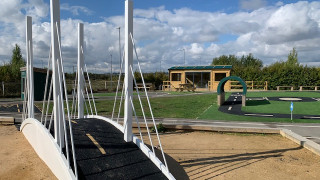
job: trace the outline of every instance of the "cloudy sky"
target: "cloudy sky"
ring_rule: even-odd
[[[184,48],[186,65],[209,65],[214,57],[222,55],[234,54],[239,56],[251,53],[256,57],[261,59],[267,65],[279,60],[285,60],[289,52],[294,46],[297,50],[300,63],[312,66],[320,66],[320,1],[272,0],[226,0],[222,1],[202,0],[134,0],[134,37],[136,41],[138,54],[145,72],[164,71],[172,66],[184,64]],[[123,47],[124,27],[124,0],[60,0],[61,6],[61,29],[64,64],[67,71],[71,72],[76,63],[77,55],[77,23],[83,22],[85,31],[85,62],[91,71],[102,73],[110,72],[110,60],[112,55],[114,72],[119,69],[119,58],[118,31],[117,27],[121,27],[121,43]],[[50,47],[50,0],[0,0],[0,64],[10,61],[11,52],[15,44],[20,45],[25,58],[25,15],[33,16],[34,65],[38,67],[46,66]]]

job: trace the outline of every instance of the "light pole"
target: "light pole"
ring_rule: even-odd
[[[185,48],[181,49],[177,49],[180,51],[183,51],[184,53],[184,67],[185,65]]]
[[[121,68],[121,48],[120,35],[120,27],[116,28],[119,30],[119,68]]]
[[[112,91],[112,54],[110,54],[111,60],[111,93]]]

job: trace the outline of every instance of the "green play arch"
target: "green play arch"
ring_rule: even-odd
[[[219,83],[217,89],[217,102],[218,106],[222,106],[225,101],[225,94],[224,87],[227,81],[230,80],[235,80],[240,82],[243,87],[243,91],[241,97],[242,95],[242,106],[246,106],[246,100],[247,86],[245,82],[239,77],[235,76],[230,76],[222,79]]]
[[[243,93],[241,94],[246,95],[247,91],[247,86],[245,82],[246,81],[243,81],[240,77],[234,76],[229,76],[224,78],[219,82],[219,84],[217,90],[218,95],[219,95],[224,92],[224,87],[227,81],[230,80],[235,80],[240,82],[243,87]]]

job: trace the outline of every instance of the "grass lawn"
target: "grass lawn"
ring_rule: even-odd
[[[223,120],[244,121],[267,122],[292,122],[292,121],[288,118],[277,118],[255,117],[251,117],[234,115],[223,113],[218,110],[217,101],[217,97],[216,93],[212,93],[208,94],[202,94],[190,96],[161,97],[157,98],[150,98],[153,112],[155,117],[172,118],[198,119],[209,120]],[[108,101],[97,101],[98,114],[101,114],[110,116],[112,112],[113,103],[112,99]],[[142,116],[141,108],[137,99],[135,99],[134,102],[137,113],[138,116]],[[143,99],[144,108],[147,117],[151,117],[147,104],[146,99]],[[312,120],[294,119],[293,122],[294,122],[320,122],[316,120]],[[226,99],[230,94],[232,93],[226,93]],[[117,112],[119,107],[117,105],[116,112]],[[295,104],[295,108],[298,108]],[[289,110],[289,106],[287,106]]]
[[[255,117],[251,117],[234,115],[223,113],[218,111],[217,100],[217,93],[210,93],[208,94],[200,94],[189,96],[174,96],[151,98],[150,100],[152,107],[153,112],[155,117],[172,118],[198,119],[209,120],[222,120],[243,121],[266,122],[292,122],[289,118],[277,118]],[[284,104],[279,104],[271,102],[270,104],[258,104],[254,105],[249,102],[249,106],[245,107],[245,111],[252,112],[257,111],[263,109],[263,112],[269,111],[273,113],[278,112],[282,108],[288,114],[290,113],[289,108],[289,102],[284,102]],[[106,116],[111,116],[114,102],[113,100],[105,100],[101,101],[96,101],[97,110],[99,115]],[[316,106],[319,107],[319,102],[317,102],[311,106],[309,106],[311,102],[306,103],[308,104],[303,103],[299,105],[299,103],[295,103],[294,108],[295,113],[300,109],[303,114],[308,114],[309,112],[313,115],[320,114],[320,113],[315,113]],[[135,98],[134,101],[135,108],[138,116],[142,116],[142,113],[139,102],[137,98]],[[151,117],[151,115],[147,105],[147,102],[145,98],[142,99],[144,109],[147,117]],[[294,119],[293,122],[311,122],[317,123],[320,121],[314,120]],[[117,117],[119,106],[119,99],[117,104],[116,109],[115,117]],[[250,97],[259,97],[259,93],[251,93],[255,94]],[[265,94],[260,93],[260,97],[265,97]],[[226,93],[226,99],[230,94],[232,93]],[[247,95],[251,95],[250,91]],[[122,117],[123,112],[121,112]],[[307,96],[307,93],[304,95]]]

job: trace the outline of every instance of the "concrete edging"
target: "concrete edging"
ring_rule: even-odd
[[[0,124],[9,125],[11,125],[15,123],[15,118],[13,117],[0,117]]]
[[[169,129],[184,130],[204,131],[223,132],[247,133],[251,133],[272,134],[279,134],[288,139],[311,151],[312,152],[317,155],[320,156],[320,144],[318,144],[287,129],[267,128],[249,128],[237,127],[215,126],[210,126],[188,125],[179,125],[169,124],[163,123],[164,126]],[[133,127],[137,127],[137,125],[133,123]],[[154,125],[148,124],[149,127],[152,127]],[[139,127],[144,128],[146,127],[141,126]]]
[[[286,129],[282,129],[281,128],[280,133],[282,136],[287,138],[298,144],[303,147],[309,150],[319,156],[320,156],[320,145],[310,140],[295,133],[290,130]]]

